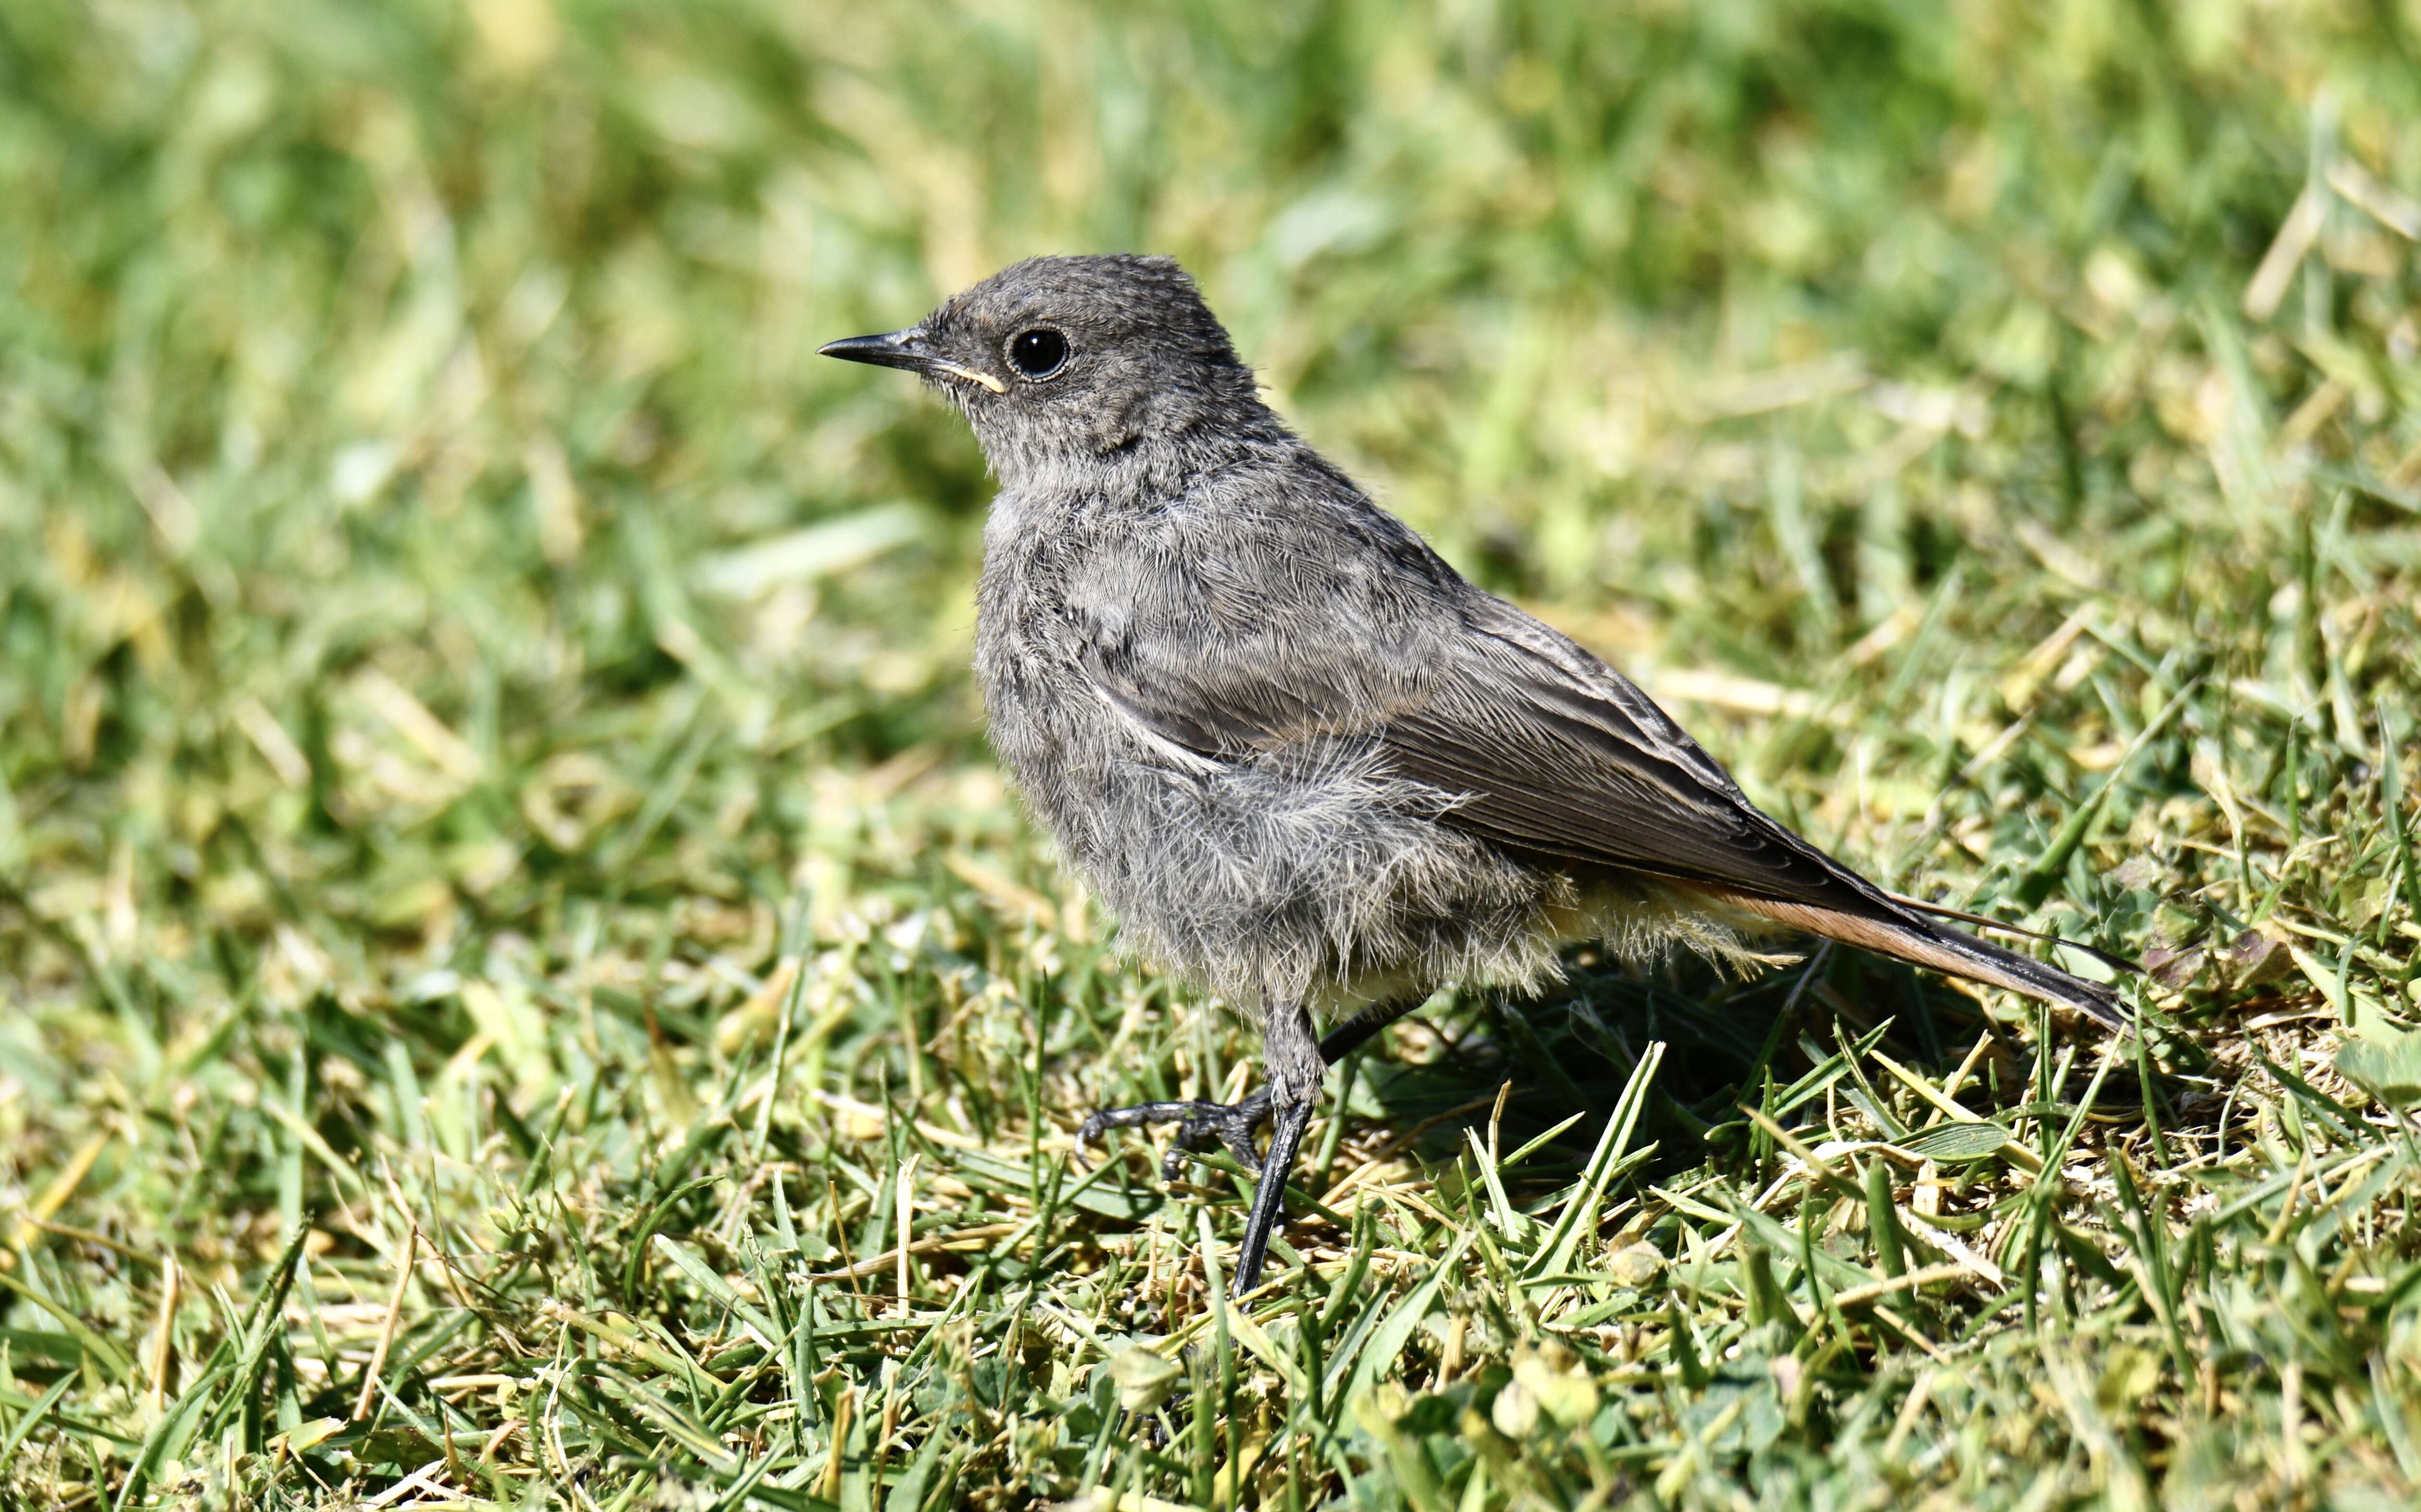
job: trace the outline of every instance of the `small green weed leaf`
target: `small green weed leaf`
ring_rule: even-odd
[[[268,1442],[272,1450],[281,1445],[290,1453],[301,1453],[320,1444],[346,1427],[347,1420],[335,1417],[321,1417],[306,1421],[272,1438]]]
[[[1967,1163],[1986,1159],[1999,1151],[2007,1139],[2007,1131],[1996,1123],[1948,1122],[1912,1135],[1898,1143],[1900,1148],[1945,1164]]]
[[[2380,1040],[2367,1037],[2350,1039],[2340,1048],[2334,1061],[2339,1073],[2396,1106],[2406,1107],[2421,1101],[2421,1032],[2411,1032]]]
[[[1148,1412],[1168,1398],[1184,1374],[1181,1365],[1158,1351],[1139,1345],[1131,1345],[1113,1353],[1105,1366],[1117,1385],[1119,1406],[1129,1412]]]

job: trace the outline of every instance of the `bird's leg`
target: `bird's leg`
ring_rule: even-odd
[[[1195,1099],[1148,1103],[1095,1112],[1080,1126],[1075,1142],[1080,1152],[1109,1129],[1144,1127],[1173,1122],[1180,1126],[1163,1165],[1164,1180],[1176,1180],[1186,1154],[1201,1150],[1216,1136],[1246,1171],[1258,1176],[1263,1162],[1254,1145],[1256,1130],[1271,1116],[1271,1088],[1266,1084],[1234,1104]],[[1405,997],[1372,1005],[1329,1033],[1317,1046],[1323,1068],[1334,1066],[1389,1024],[1419,1005],[1423,998]]]
[[[1266,1085],[1235,1104],[1195,1099],[1153,1102],[1095,1112],[1080,1126],[1074,1142],[1080,1153],[1109,1129],[1147,1127],[1174,1121],[1180,1127],[1163,1165],[1164,1180],[1176,1180],[1185,1154],[1202,1149],[1215,1134],[1245,1170],[1257,1175],[1262,1161],[1254,1145],[1255,1130],[1269,1115],[1270,1095]]]
[[[1257,1286],[1269,1241],[1282,1219],[1286,1185],[1307,1125],[1319,1099],[1326,1066],[1321,1045],[1315,1037],[1308,1016],[1298,1004],[1272,1013],[1265,1026],[1264,1060],[1273,1126],[1269,1151],[1259,1169],[1257,1189],[1235,1265],[1230,1297],[1241,1298]]]
[[[1418,995],[1408,995],[1369,1005],[1320,1039],[1319,1049],[1324,1067],[1333,1067],[1389,1025],[1422,1005],[1426,998]]]

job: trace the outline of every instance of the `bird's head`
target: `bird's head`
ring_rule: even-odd
[[[1047,467],[1077,465],[1166,442],[1180,444],[1203,427],[1235,423],[1260,412],[1252,372],[1238,360],[1225,330],[1204,303],[1193,279],[1170,257],[1122,255],[1036,257],[1017,264],[951,297],[918,324],[892,333],[837,340],[819,349],[822,355],[912,370],[947,396],[968,417],[994,471],[1007,482]]]

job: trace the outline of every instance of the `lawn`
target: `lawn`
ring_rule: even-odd
[[[2421,19],[2408,4],[1830,1],[1085,6],[1040,0],[814,7],[777,0],[13,0],[0,14],[0,1506],[1210,1507],[2411,1507],[2421,1489]],[[1686,963],[1638,975],[1584,951],[1538,1000],[1450,990],[1334,1074],[1266,1287],[1218,1304],[1251,1181],[1223,1155],[1164,1180],[1143,1135],[1079,1159],[1070,1133],[1090,1107],[1249,1085],[1256,1041],[1229,1013],[1154,974],[1056,868],[987,756],[968,669],[985,475],[958,417],[900,378],[813,357],[1031,252],[1168,251],[1194,269],[1282,411],[1467,571],[1590,644],[1668,705],[1768,809],[1888,885],[2144,960],[2124,1037],[1839,949],[1743,983]]]

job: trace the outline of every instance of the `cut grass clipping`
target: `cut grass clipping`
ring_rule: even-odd
[[[1148,22],[1058,3],[862,7],[26,0],[0,12],[0,1504],[699,1507],[2411,1506],[2421,1492],[2421,1003],[2415,995],[2421,636],[2421,50],[2409,7],[1798,4],[1168,7]],[[810,355],[1031,251],[1168,250],[1196,269],[1285,411],[1468,569],[1611,656],[1704,736],[1762,804],[1897,888],[2146,959],[2143,1036],[2114,1039],[1841,950],[1742,984],[1687,968],[1634,978],[1586,955],[1539,1001],[1448,994],[1335,1075],[1266,1288],[1217,1302],[1250,1183],[1222,1157],[1164,1188],[1141,1137],[1078,1162],[1069,1134],[1087,1108],[1248,1085],[1250,1037],[1132,961],[1041,853],[983,752],[965,670],[983,475],[958,420],[928,398]]]

